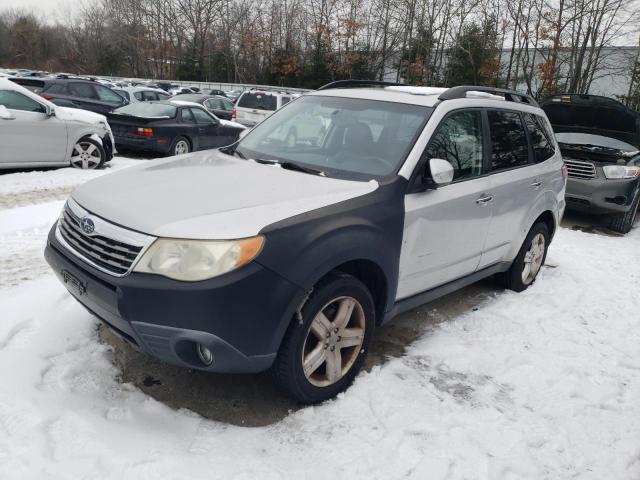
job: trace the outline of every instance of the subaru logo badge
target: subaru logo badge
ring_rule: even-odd
[[[81,219],[81,227],[83,232],[88,235],[93,233],[95,229],[95,225],[92,219],[88,217],[85,217]]]

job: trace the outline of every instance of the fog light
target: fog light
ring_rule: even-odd
[[[197,351],[199,359],[202,361],[205,366],[210,366],[213,362],[213,353],[207,348],[201,344],[197,343]]]

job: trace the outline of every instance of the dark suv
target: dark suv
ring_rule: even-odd
[[[106,114],[128,103],[124,98],[116,93],[111,89],[95,81],[69,77],[60,77],[58,78],[13,78],[12,81],[28,89],[59,106],[77,108],[91,111],[101,114]]]
[[[541,104],[552,125],[565,162],[568,168],[568,180],[566,194],[567,208],[592,214],[605,215],[607,226],[617,232],[628,233],[636,220],[640,198],[640,116],[616,100],[594,95],[566,94],[547,98]]]

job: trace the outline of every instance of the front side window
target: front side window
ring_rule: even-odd
[[[455,112],[446,117],[438,127],[429,142],[424,154],[427,160],[434,158],[447,160],[454,168],[454,180],[460,180],[481,175],[483,171],[483,137],[481,112],[477,110]]]
[[[542,162],[552,157],[555,151],[552,141],[545,126],[545,121],[541,116],[526,113],[524,116],[531,143],[533,148],[534,156],[536,163]]]
[[[123,99],[119,95],[107,88],[99,85],[95,85],[98,97],[100,101],[113,105],[118,105],[123,103]]]
[[[44,112],[44,108],[41,104],[18,92],[10,90],[0,90],[0,105],[2,105],[8,109],[32,112],[37,112],[41,113]]]
[[[390,175],[400,167],[433,111],[431,107],[372,100],[314,95],[308,95],[299,98],[283,109],[278,111],[253,128],[238,144],[237,151],[246,158],[282,161],[296,163],[339,176],[361,179]]]
[[[495,110],[489,110],[488,115],[492,150],[491,163],[491,171],[499,171],[528,164],[528,145],[525,131],[519,114],[515,112]]]

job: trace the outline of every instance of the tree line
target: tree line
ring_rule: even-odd
[[[0,11],[0,65],[15,68],[31,68],[70,73],[181,80],[267,84],[314,88],[336,79],[359,78],[401,81],[418,85],[447,86],[457,84],[473,84],[517,88],[537,97],[560,92],[588,93],[600,75],[613,70],[634,79],[627,96],[640,95],[640,67],[632,62],[611,64],[609,47],[636,38],[640,0],[98,0],[77,8],[74,16],[56,23],[41,20],[36,13],[19,10]]]

